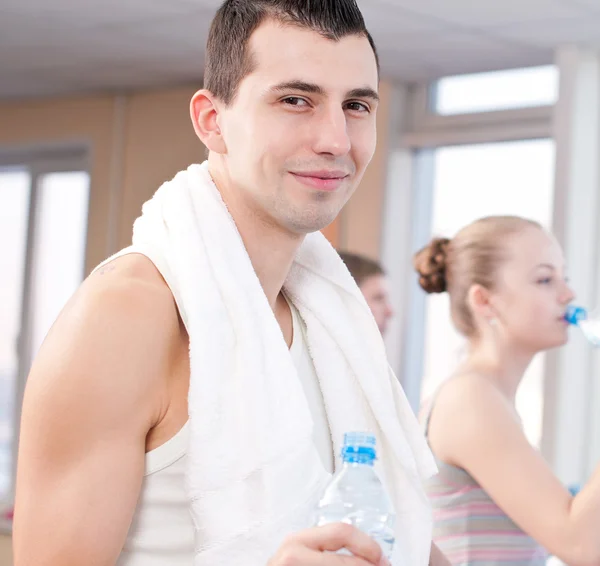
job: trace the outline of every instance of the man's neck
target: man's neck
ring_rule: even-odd
[[[262,217],[236,194],[235,188],[230,186],[226,178],[211,170],[211,174],[236,225],[259,280],[271,307],[275,311],[278,298],[297,251],[303,241],[304,236],[290,233],[265,217]]]
[[[297,251],[303,240],[301,237],[292,238],[288,235],[273,227],[256,225],[256,220],[240,214],[239,218],[234,217],[239,231],[255,271],[271,307],[275,310],[275,305],[293,262]]]

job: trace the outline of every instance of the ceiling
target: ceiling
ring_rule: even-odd
[[[0,98],[15,98],[98,91],[116,91],[199,82],[202,72],[204,47],[209,23],[221,0],[52,0],[2,0],[0,7]],[[380,51],[383,75],[394,80],[417,81],[444,75],[550,63],[557,44],[574,43],[600,48],[600,0],[358,0]]]

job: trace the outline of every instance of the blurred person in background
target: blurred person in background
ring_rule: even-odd
[[[488,217],[477,221],[463,229],[452,239],[435,238],[413,258],[421,287],[428,293],[449,293],[451,317],[455,326],[468,340],[468,349],[464,360],[424,405],[422,416],[427,439],[438,463],[439,474],[428,482],[428,492],[434,508],[434,540],[455,566],[502,565],[543,566],[549,552],[571,566],[600,565],[600,468],[596,471],[586,486],[575,497],[558,480],[539,452],[527,440],[515,407],[515,396],[526,369],[536,354],[565,344],[568,338],[565,312],[574,295],[566,280],[563,253],[555,238],[535,222],[517,217]]]
[[[349,252],[341,251],[340,256],[356,282],[364,297],[374,317],[380,331],[384,336],[389,321],[393,315],[393,311],[389,295],[389,286],[387,277],[385,272],[381,265],[376,261],[370,258]]]

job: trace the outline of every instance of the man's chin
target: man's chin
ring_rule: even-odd
[[[291,230],[296,233],[305,235],[316,232],[323,231],[335,221],[340,211],[332,211],[327,213],[323,213],[316,215],[312,215],[294,219],[289,224]]]

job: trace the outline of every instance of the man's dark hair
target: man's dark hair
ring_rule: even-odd
[[[348,269],[359,287],[360,287],[367,278],[377,275],[384,275],[385,272],[381,265],[375,260],[360,255],[341,251],[339,254]]]
[[[234,99],[240,83],[245,76],[252,72],[255,63],[248,49],[248,42],[253,32],[267,19],[272,19],[283,24],[291,25],[312,30],[333,41],[337,41],[346,36],[355,35],[366,37],[373,49],[378,68],[379,64],[376,48],[373,40],[366,28],[364,20],[355,0],[225,0],[212,22],[207,43],[204,82],[204,87],[228,106]]]

